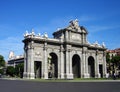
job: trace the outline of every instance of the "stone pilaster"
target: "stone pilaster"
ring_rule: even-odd
[[[68,78],[69,72],[69,62],[68,51],[66,49],[65,56],[66,68],[66,78]]]
[[[33,43],[35,42],[31,41],[26,48],[25,61],[25,62],[24,69],[25,67],[24,72],[24,78],[33,79],[35,78],[34,68],[34,64],[33,53],[33,48],[34,50]]]
[[[71,50],[69,50],[69,79],[73,79],[73,75],[72,68],[72,61]]]
[[[86,52],[87,48],[83,47],[82,55],[82,59],[83,61],[82,60],[83,64],[83,75],[81,75],[85,78],[89,78],[88,67],[88,66],[87,53]]]
[[[99,54],[97,49],[96,54],[96,61],[94,62],[95,64],[95,78],[100,78],[99,67],[99,61],[98,57],[99,58],[98,54]]]
[[[105,79],[107,71],[106,62],[106,52],[104,50],[103,55],[103,76]]]
[[[34,47],[31,45],[33,45],[33,41],[32,41],[29,49],[28,56],[28,58],[29,56],[28,61],[30,65],[29,73],[30,79],[34,79],[35,77],[34,69],[34,65],[33,52]]]
[[[72,68],[71,70],[72,64],[71,55],[70,50],[71,46],[69,45],[67,45],[66,50],[66,58],[65,56],[66,62],[66,78],[69,79],[73,79]]]
[[[63,79],[64,79],[65,76],[64,71],[64,59],[63,50],[63,46],[61,44],[60,51],[60,71],[61,69],[60,74],[60,78]]]
[[[33,50],[34,48],[32,46],[31,51],[31,68],[30,72],[31,70],[30,77],[31,75],[30,79],[34,79],[35,77],[34,68],[34,64],[33,53],[34,55]]]
[[[27,48],[24,47],[24,69],[23,78],[27,78]]]
[[[48,79],[48,63],[47,58],[48,60],[47,51],[47,46],[46,48],[47,44],[46,42],[44,45],[44,79]]]

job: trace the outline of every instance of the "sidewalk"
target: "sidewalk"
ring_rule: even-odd
[[[53,79],[52,80],[38,79],[29,79],[15,78],[0,78],[0,79],[9,80],[17,80],[26,81],[30,81],[43,82],[120,82],[120,79],[112,80],[113,79],[108,79],[104,80],[106,79],[102,80],[98,79],[99,80],[95,79],[90,80],[92,79],[88,80],[90,79],[86,80],[88,79],[82,80],[65,80],[55,79],[57,80]]]

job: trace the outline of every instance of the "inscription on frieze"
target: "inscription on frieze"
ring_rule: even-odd
[[[77,40],[81,41],[81,37],[80,34],[72,34],[72,37],[71,35],[72,40]]]

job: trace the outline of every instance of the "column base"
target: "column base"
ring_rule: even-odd
[[[66,79],[74,79],[73,76],[72,72],[71,74],[66,74]]]
[[[44,73],[44,79],[48,79],[48,73]]]
[[[30,73],[30,79],[35,79],[35,73]]]
[[[95,75],[95,78],[101,78],[101,74],[99,73]]]
[[[65,79],[65,74],[63,73],[60,74],[60,79]]]
[[[31,73],[25,72],[23,74],[23,78],[28,79],[35,79],[35,73]]]
[[[25,79],[29,79],[29,74],[26,72],[23,73],[23,78]]]
[[[106,78],[106,74],[103,74],[103,78]]]
[[[90,78],[90,77],[89,73],[84,73],[83,76],[83,78]]]

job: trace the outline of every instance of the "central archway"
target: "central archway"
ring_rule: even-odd
[[[80,58],[76,53],[72,58],[72,69],[74,77],[75,78],[80,78],[81,76],[81,70],[80,65],[81,67],[80,62]]]
[[[54,78],[58,78],[58,58],[56,54],[55,53],[51,53],[49,54],[51,57],[51,75],[52,73],[51,77]]]
[[[94,79],[95,75],[95,61],[93,57],[91,55],[88,59],[88,71],[90,75],[90,77],[93,77]]]

